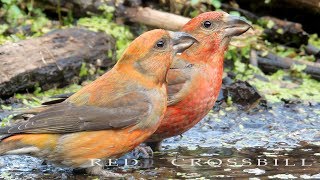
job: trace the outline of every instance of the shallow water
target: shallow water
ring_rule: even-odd
[[[139,164],[129,167],[108,167],[113,171],[126,175],[126,177],[143,178],[172,178],[183,179],[206,178],[210,179],[219,178],[230,178],[234,177],[247,179],[248,177],[263,179],[267,178],[284,179],[302,178],[307,179],[320,179],[320,143],[320,104],[310,106],[302,104],[285,105],[280,104],[276,105],[272,105],[272,109],[259,109],[250,112],[240,111],[235,108],[224,108],[211,113],[193,128],[182,136],[167,139],[162,146],[164,150],[160,153],[156,153],[154,159],[147,159],[139,160]],[[42,161],[37,159],[26,156],[5,156],[0,158],[0,177],[7,179],[19,179],[23,178],[42,179],[92,179],[96,177],[81,174],[75,175],[70,169],[64,168],[58,168],[52,165],[41,165]]]

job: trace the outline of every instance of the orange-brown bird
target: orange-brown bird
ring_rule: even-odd
[[[104,160],[117,157],[133,149],[148,138],[157,129],[164,114],[167,106],[166,75],[175,54],[181,52],[191,46],[196,40],[187,33],[179,32],[170,32],[163,30],[153,30],[143,34],[133,41],[113,68],[105,74],[61,103],[55,104],[24,122],[17,123],[0,129],[0,155],[11,154],[30,154],[57,164],[77,168],[87,168],[87,172],[92,174],[109,176],[115,174],[102,170],[101,164],[94,164],[92,160],[100,159]]]
[[[165,116],[157,130],[147,141],[147,145],[151,146],[154,149],[160,149],[160,143],[163,139],[182,134],[191,128],[201,120],[210,110],[213,106],[218,96],[222,82],[224,54],[232,37],[240,35],[250,29],[251,25],[241,18],[236,16],[232,16],[222,11],[209,12],[203,13],[194,18],[184,25],[181,31],[189,33],[196,38],[199,42],[194,44],[180,55],[176,56],[167,76],[168,88],[168,107]]]

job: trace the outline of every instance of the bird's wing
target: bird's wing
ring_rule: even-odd
[[[3,128],[0,128],[0,134],[34,133],[69,133],[83,131],[88,131],[112,129],[116,129],[123,128],[137,124],[141,119],[148,118],[151,112],[152,104],[149,98],[144,93],[134,92],[120,96],[122,97],[114,98],[107,106],[101,107],[85,105],[79,106],[67,101],[54,105],[50,108],[32,117],[28,120],[11,126],[7,126]]]
[[[192,76],[192,72],[193,64],[191,64],[183,60],[176,59],[170,68],[167,75],[168,88],[168,106],[170,106],[174,105],[179,102],[186,97],[191,88]]]

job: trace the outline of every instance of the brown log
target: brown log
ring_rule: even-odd
[[[270,53],[269,52],[266,56],[262,56],[262,52],[257,52],[258,56],[257,55],[258,66],[265,72],[273,72],[279,69],[290,69],[294,64],[299,65],[306,65],[306,69],[303,71],[308,74],[309,74],[315,79],[320,80],[320,63],[316,63],[307,61],[293,60],[294,59],[280,57],[274,54]]]
[[[60,3],[62,11],[71,11],[77,15],[83,15],[88,12],[93,13],[100,13],[99,6],[104,5],[102,4],[114,6],[116,7],[116,13],[117,17],[123,18],[123,17],[131,22],[144,24],[153,27],[171,30],[177,30],[181,28],[184,24],[191,19],[182,16],[153,9],[146,7],[145,8],[141,7],[139,3],[135,3],[131,0],[131,7],[126,7],[122,4],[117,4],[113,1],[109,1],[106,3],[105,1],[101,0],[83,1],[85,0],[71,0],[69,1],[63,0]],[[58,4],[58,0],[45,0],[46,4],[38,0],[38,5],[50,11],[56,11]]]
[[[95,67],[96,69],[101,67],[105,68],[112,65],[114,61],[106,55],[109,50],[114,51],[114,38],[103,33],[98,33],[82,29],[72,28],[73,29],[57,30],[52,32],[42,37],[25,40],[15,43],[6,44],[0,47],[0,98],[6,97],[18,92],[34,88],[35,85],[39,85],[44,90],[54,87],[66,85],[77,81],[82,63],[86,63],[88,66]]]
[[[155,27],[160,28],[171,30],[179,30],[183,25],[187,23],[190,19],[182,16],[156,10],[146,7],[145,8],[141,7],[137,7],[135,8],[127,8],[125,15],[131,22],[136,22]]]
[[[320,59],[320,49],[316,47],[311,44],[307,44],[309,45],[305,46],[305,49],[308,54],[313,55],[318,59]]]

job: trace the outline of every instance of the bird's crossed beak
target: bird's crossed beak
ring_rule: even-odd
[[[183,32],[177,32],[169,31],[169,34],[172,40],[174,53],[181,53],[187,49],[196,42],[199,42],[193,36],[187,33]]]
[[[245,19],[241,17],[231,15],[227,14],[223,17],[223,21],[225,22],[225,26],[224,28],[225,34],[224,32],[225,37],[229,37],[241,35],[242,34],[249,30],[251,28],[253,28],[246,19]]]

